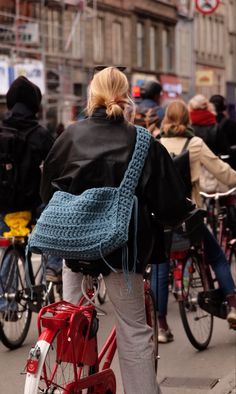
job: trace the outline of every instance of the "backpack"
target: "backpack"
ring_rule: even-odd
[[[170,153],[176,169],[184,183],[187,197],[191,198],[192,187],[191,176],[191,172],[189,156],[189,152],[187,149],[187,147],[190,141],[189,137],[185,143],[182,150],[181,150],[180,154],[177,155],[173,153]]]
[[[137,236],[137,198],[134,194],[141,174],[148,151],[151,137],[147,130],[136,125],[137,135],[134,151],[122,181],[119,187],[109,187],[93,188],[86,190],[81,195],[73,195],[69,193],[61,191],[56,191],[49,203],[42,213],[29,239],[28,249],[36,253],[41,253],[50,254],[61,257],[65,259],[72,259],[86,261],[94,261],[102,259],[112,270],[114,270],[105,259],[106,256],[118,249],[122,248],[122,260],[123,266],[127,266],[128,258],[127,244],[129,236],[129,228],[131,217],[134,218],[134,238]],[[137,248],[136,239],[134,239],[134,264],[135,265],[137,257]]]
[[[18,209],[18,202],[24,194],[24,189],[28,187],[30,180],[23,172],[27,170],[22,164],[23,161],[26,162],[26,158],[30,155],[30,148],[27,139],[29,135],[36,127],[31,128],[26,132],[21,132],[14,128],[9,127],[0,124],[0,212],[6,212],[15,208]]]

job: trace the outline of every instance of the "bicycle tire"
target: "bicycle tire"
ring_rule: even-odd
[[[0,264],[0,275],[1,281],[0,285],[2,290],[2,296],[0,301],[6,303],[1,306],[0,333],[0,339],[6,347],[12,350],[21,346],[25,339],[28,333],[30,325],[32,313],[25,297],[24,296],[24,291],[26,287],[25,270],[25,265],[24,248],[17,245],[11,245],[6,251]]]
[[[201,309],[198,303],[198,293],[204,290],[200,270],[198,258],[197,256],[190,256],[183,265],[182,294],[183,295],[182,300],[178,301],[180,314],[184,329],[191,344],[198,350],[205,350],[209,344],[212,336],[213,328],[213,315]]]
[[[50,330],[46,330],[43,335],[43,339],[39,339],[35,347],[40,350],[40,356],[36,373],[31,373],[27,372],[26,377],[24,390],[24,394],[38,394],[44,392],[48,392],[52,393],[55,392],[59,394],[65,393],[70,394],[82,394],[82,391],[77,391],[76,386],[77,376],[75,379],[75,374],[79,365],[67,361],[63,361],[63,353],[65,350],[65,346],[61,347],[61,354],[58,348],[58,338],[60,331],[53,334]],[[98,371],[96,366],[84,366],[81,377],[89,376],[92,375]],[[93,392],[93,386],[88,388],[87,393]],[[68,386],[72,385],[76,385],[70,389]]]
[[[236,244],[234,244],[231,249],[230,252],[229,261],[231,273],[235,284],[236,284]]]
[[[158,326],[157,319],[156,304],[153,292],[149,287],[145,292],[145,303],[146,317],[147,323],[153,330],[153,338],[154,350],[155,366],[155,370],[157,373],[158,361]]]
[[[68,338],[68,329],[67,325],[63,328],[57,327],[57,318],[56,321],[56,328],[53,329],[47,328],[42,332],[37,342],[35,347],[31,349],[30,363],[27,362],[27,371],[25,383],[24,394],[54,393],[80,394],[85,393],[78,387],[81,379],[97,373],[98,371],[98,365],[96,355],[97,347],[95,335],[98,327],[96,327],[97,319],[95,319],[91,327],[91,339],[94,338],[93,348],[92,353],[89,353],[88,357],[84,354],[83,339],[87,334],[88,324],[87,317],[83,316],[74,326],[74,328],[71,332],[70,341]],[[93,383],[88,389],[87,394],[93,391]],[[32,370],[31,365],[34,369],[35,361],[37,362],[37,370]],[[39,352],[38,357],[35,355]]]

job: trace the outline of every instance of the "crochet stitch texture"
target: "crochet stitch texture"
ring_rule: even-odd
[[[43,253],[50,254],[62,257],[66,259],[76,259],[88,261],[98,260],[109,254],[115,250],[124,246],[128,240],[129,225],[134,204],[135,197],[134,193],[140,177],[148,151],[151,137],[147,130],[139,126],[136,126],[137,134],[134,151],[122,181],[119,187],[105,187],[88,189],[79,195],[73,195],[69,193],[60,191],[55,192],[48,205],[42,213],[29,239],[29,249],[37,253]]]

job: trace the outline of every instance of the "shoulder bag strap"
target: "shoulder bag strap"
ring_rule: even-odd
[[[138,183],[144,164],[149,148],[151,137],[150,133],[144,128],[140,126],[135,126],[137,132],[136,137],[136,141],[134,151],[123,179],[120,185],[120,191],[128,191],[133,194]]]
[[[190,142],[191,138],[187,138],[187,139],[180,153],[183,153],[186,149],[187,151],[187,148]]]

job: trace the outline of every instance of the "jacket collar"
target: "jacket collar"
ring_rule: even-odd
[[[99,107],[98,109],[97,107],[91,116],[92,119],[104,119],[109,122],[116,123],[122,122],[124,121],[124,117],[125,116],[121,115],[117,117],[113,117],[109,118],[106,113],[106,108],[104,107]]]

